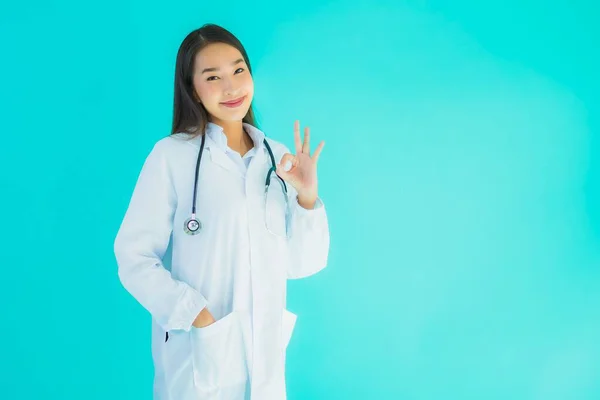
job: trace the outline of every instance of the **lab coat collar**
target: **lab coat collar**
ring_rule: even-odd
[[[205,147],[208,151],[213,162],[226,169],[232,172],[239,174],[243,176],[238,167],[230,157],[226,154],[227,148],[227,140],[222,127],[212,122],[208,122],[205,133],[206,134]],[[256,153],[253,157],[255,158],[253,164],[261,163],[265,162],[268,158],[265,154],[267,150],[263,142],[265,135],[261,130],[249,124],[244,122],[243,125],[254,143]],[[190,143],[199,150],[202,140],[201,136],[196,136]]]
[[[208,122],[206,130],[207,138],[212,139],[212,145],[215,145],[219,148],[224,152],[226,152],[228,147],[227,142],[227,138],[224,132],[222,127],[212,122]],[[264,145],[263,140],[265,139],[265,135],[262,131],[255,127],[249,124],[244,122],[243,125],[244,128],[254,142],[254,148],[257,153],[262,150]]]

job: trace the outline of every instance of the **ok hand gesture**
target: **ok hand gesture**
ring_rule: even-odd
[[[276,169],[276,173],[285,181],[289,183],[295,188],[298,193],[298,200],[301,206],[308,208],[312,208],[318,196],[318,190],[317,167],[318,160],[325,143],[322,140],[311,157],[310,150],[310,128],[305,126],[303,142],[301,141],[300,134],[300,122],[296,120],[294,126],[294,134],[296,155],[285,153]]]

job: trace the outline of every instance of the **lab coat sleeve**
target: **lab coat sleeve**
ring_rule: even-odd
[[[297,192],[292,185],[287,184],[288,190],[290,208],[289,221],[290,237],[289,241],[291,260],[290,266],[288,270],[288,279],[298,279],[307,277],[316,274],[327,266],[330,244],[330,236],[328,219],[324,203],[321,198],[318,198],[313,208],[309,210],[304,208],[298,203]]]
[[[174,279],[164,266],[162,260],[169,243],[173,225],[173,219],[177,201],[176,194],[170,176],[169,165],[165,156],[165,142],[158,142],[147,157],[139,175],[128,206],[114,242],[114,251],[118,266],[118,276],[123,286],[152,316],[165,331],[180,329],[189,331],[193,322],[202,309],[207,305],[207,300],[197,291],[185,282]]]

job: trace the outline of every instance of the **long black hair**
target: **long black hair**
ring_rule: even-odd
[[[203,104],[195,100],[194,93],[193,78],[195,57],[197,53],[209,44],[218,43],[224,43],[235,47],[242,55],[251,75],[252,73],[249,58],[242,44],[230,31],[216,24],[206,24],[187,35],[180,46],[177,54],[175,70],[173,117],[171,135],[180,132],[190,133],[194,136],[204,133],[209,119],[208,113]],[[252,103],[243,121],[256,126]]]

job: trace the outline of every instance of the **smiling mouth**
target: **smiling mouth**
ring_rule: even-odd
[[[230,101],[226,102],[222,102],[221,104],[227,107],[236,107],[242,104],[244,101],[246,97],[247,96],[244,96],[237,99]]]

